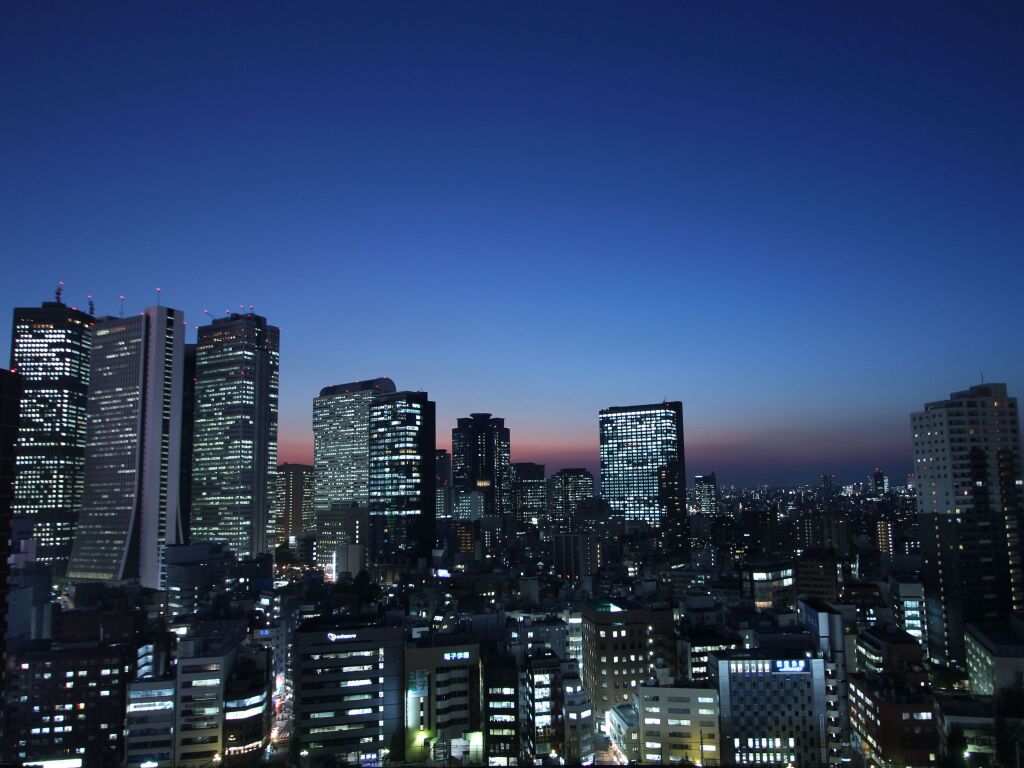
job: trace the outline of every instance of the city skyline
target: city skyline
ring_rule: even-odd
[[[1024,358],[1014,344],[1016,289],[1024,277],[1018,216],[1024,99],[1019,78],[1021,7],[980,15],[965,7],[929,12],[921,6],[748,9],[739,15],[716,5],[652,4],[643,15],[619,5],[401,7],[327,6],[300,18],[272,4],[152,7],[128,14],[73,8],[46,17],[27,3],[8,8],[1,34],[6,120],[0,198],[0,248],[6,267],[0,306],[37,305],[64,279],[68,303],[84,307],[91,292],[99,315],[155,304],[155,288],[187,317],[189,342],[204,313],[250,306],[281,328],[280,461],[311,461],[311,402],[323,386],[385,375],[436,400],[439,448],[458,417],[481,410],[505,419],[512,432],[512,460],[598,471],[597,411],[620,404],[681,400],[686,406],[688,474],[715,472],[724,484],[812,482],[824,471],[859,481],[877,464],[897,479],[912,468],[906,414],[933,395],[982,381],[1024,383]],[[985,280],[985,291],[956,292],[956,312],[974,323],[945,320],[948,275],[971,270]],[[10,312],[0,316],[0,355],[9,355]],[[409,329],[429,325],[433,342],[411,344]]]

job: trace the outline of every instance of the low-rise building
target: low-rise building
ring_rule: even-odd
[[[709,685],[701,685],[684,681],[676,681],[667,685],[647,684],[639,687],[636,696],[636,708],[638,713],[640,762],[646,764],[699,764],[712,766],[721,764],[721,754],[718,692]]]

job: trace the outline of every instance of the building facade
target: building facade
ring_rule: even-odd
[[[581,502],[594,496],[594,477],[587,469],[567,468],[558,471],[549,478],[547,488],[547,519],[546,528],[550,534],[576,532],[580,526],[580,517],[578,509]]]
[[[984,384],[951,395],[950,399],[928,403],[922,411],[911,415],[918,515],[924,565],[922,573],[927,607],[927,635],[930,657],[943,663],[963,664],[965,660],[964,636],[966,622],[992,622],[1024,607],[1020,537],[1022,485],[1021,454],[1017,400],[1008,396],[1005,384]]]
[[[623,515],[627,525],[641,523],[659,528],[668,512],[663,488],[667,485],[681,490],[685,494],[685,475],[682,402],[666,402],[661,404],[612,407],[601,411],[599,417],[600,439],[601,494],[615,512]],[[667,468],[674,476],[668,484],[662,475]]]
[[[314,508],[314,468],[310,465],[284,463],[277,466],[277,476],[275,539],[278,546],[294,543],[296,539],[304,530],[313,528]]]
[[[513,514],[512,499],[512,474],[510,456],[510,431],[504,424],[504,419],[494,418],[488,413],[473,413],[467,418],[460,418],[452,432],[452,476],[457,506],[461,497],[477,492],[483,494],[483,516],[501,518]]]
[[[266,318],[251,314],[230,314],[198,329],[194,396],[191,522],[191,540],[223,543],[241,557],[252,557],[268,551],[273,543],[266,534],[274,522],[270,516],[276,493],[279,368],[279,328],[268,324]]]
[[[90,364],[84,502],[69,566],[69,579],[76,581],[112,581],[135,578],[145,587],[162,590],[165,586],[164,550],[168,546],[180,542],[182,535],[179,506],[184,323],[182,311],[157,305],[129,318],[99,318],[94,325]]]
[[[436,428],[435,405],[425,392],[402,392],[378,395],[369,410],[369,509],[372,541],[371,556],[375,562],[393,562],[411,557],[428,556],[434,545],[436,508]]]
[[[10,368],[21,374],[24,383],[17,450],[14,516],[32,519],[38,559],[52,566],[55,576],[62,577],[66,572],[78,519],[83,505],[87,406],[93,317],[63,303],[58,301],[43,303],[41,307],[16,308],[14,312]]]

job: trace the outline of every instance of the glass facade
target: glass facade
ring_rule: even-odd
[[[510,457],[510,431],[504,425],[504,419],[491,417],[490,413],[475,413],[466,418],[458,419],[456,428],[452,429],[452,472],[457,508],[461,497],[477,492],[483,495],[484,516],[500,516],[512,513],[512,475]]]
[[[577,530],[580,522],[577,510],[580,502],[594,496],[594,477],[588,470],[569,468],[555,473],[548,481],[548,522],[547,527],[551,533],[571,533]]]
[[[681,402],[668,402],[660,404],[614,407],[600,411],[599,417],[600,439],[601,494],[615,512],[623,515],[627,523],[641,522],[660,527],[666,513],[665,480],[658,475],[663,468],[671,466],[681,492],[685,493],[682,406]]]
[[[267,324],[265,317],[233,314],[198,329],[193,430],[191,540],[223,543],[242,558],[267,552],[274,539],[267,531],[275,524],[270,515],[276,493],[279,368],[279,329]]]
[[[369,508],[374,540],[374,555],[379,560],[387,561],[403,553],[427,555],[434,544],[435,495],[436,491],[435,405],[423,391],[379,395],[369,408]]]
[[[68,574],[73,581],[99,581],[138,578],[142,586],[157,589],[165,588],[164,550],[167,545],[179,543],[181,531],[178,505],[184,324],[182,312],[165,307],[149,307],[145,312],[126,318],[98,318],[94,327],[91,357],[83,509],[72,551]]]
[[[18,308],[14,310],[11,367],[23,376],[24,385],[17,447],[14,516],[32,519],[38,559],[51,565],[57,577],[65,574],[83,498],[89,365],[93,320],[90,315],[55,301],[36,308]]]

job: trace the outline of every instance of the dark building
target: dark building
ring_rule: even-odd
[[[911,415],[921,547],[924,564],[922,571],[927,607],[929,655],[935,660],[962,665],[965,661],[965,624],[997,621],[1024,607],[1024,584],[1021,561],[1022,468],[1017,399],[1008,396],[1006,384],[984,384],[951,395],[950,399],[928,403],[922,411]]]
[[[703,475],[697,475],[694,477],[696,498],[698,510],[701,514],[714,517],[717,513],[717,504],[718,490],[716,476],[714,472]]]
[[[404,750],[404,634],[402,628],[380,627],[376,616],[360,617],[323,616],[305,621],[294,634],[292,655],[294,694],[294,726],[293,747],[297,753],[306,752],[312,761],[325,756],[351,764],[379,764],[386,758],[401,760]]]
[[[284,463],[277,466],[277,488],[275,533],[277,546],[287,545],[308,528],[312,529],[314,517],[314,466],[291,463]]]
[[[519,523],[528,523],[538,526],[543,525],[547,506],[547,490],[545,484],[545,465],[529,462],[518,462],[512,464],[513,484],[513,503],[516,519]]]
[[[514,655],[485,647],[483,656],[484,708],[484,744],[486,764],[497,766],[513,766],[518,764],[520,749],[519,668]]]
[[[451,455],[446,449],[436,449],[435,456],[436,488],[436,519],[446,519],[452,517],[454,508],[454,497],[452,485],[452,462]]]
[[[135,654],[130,645],[92,642],[62,645],[46,643],[20,653],[14,658],[6,691],[9,745],[19,764],[40,761],[80,758],[84,768],[115,768],[122,763],[124,744],[123,737],[126,707],[125,690],[134,666]]]
[[[231,314],[199,328],[196,352],[191,524],[192,540],[224,543],[241,557],[251,557],[269,551],[268,528],[273,522],[270,516],[276,493],[279,369],[279,328],[268,324],[266,318],[251,314]]]
[[[602,566],[601,547],[596,537],[590,534],[576,533],[574,534],[555,534],[552,539],[553,561],[554,570],[557,577],[571,581],[578,581],[583,578],[593,576]]]
[[[795,583],[797,596],[829,602],[836,602],[841,594],[839,574],[839,562],[833,549],[809,549],[800,553],[795,562]]]
[[[8,557],[10,553],[11,529],[11,516],[14,488],[15,449],[19,425],[19,408],[23,390],[23,378],[17,373],[0,369],[0,641],[4,641],[0,648],[0,691],[4,690],[3,685],[6,672],[5,655],[8,620],[9,570]]]
[[[594,477],[588,470],[580,468],[566,468],[554,473],[547,481],[547,517],[545,528],[549,534],[576,532],[580,526],[580,516],[579,509],[581,502],[594,496]]]
[[[500,517],[512,514],[512,475],[510,463],[510,431],[504,424],[504,419],[491,417],[490,413],[475,413],[466,418],[458,419],[456,428],[452,429],[452,464],[453,486],[457,497],[475,492],[481,493],[483,498],[483,516]]]
[[[369,507],[373,557],[376,562],[392,562],[410,557],[428,556],[434,545],[436,508],[436,426],[435,405],[425,392],[399,392],[378,395],[370,405],[368,446],[369,466]]]
[[[52,565],[55,577],[62,577],[66,572],[79,516],[83,506],[87,408],[93,319],[90,315],[63,304],[59,288],[56,301],[43,303],[41,307],[16,308],[14,312],[10,367],[21,374],[24,384],[17,452],[17,474],[15,485],[14,516],[32,518],[37,546],[37,559]]]
[[[185,344],[183,358],[182,412],[181,429],[181,456],[179,472],[179,504],[183,538],[183,542],[191,542],[192,498],[192,470],[194,435],[195,389],[196,373],[196,344]]]

